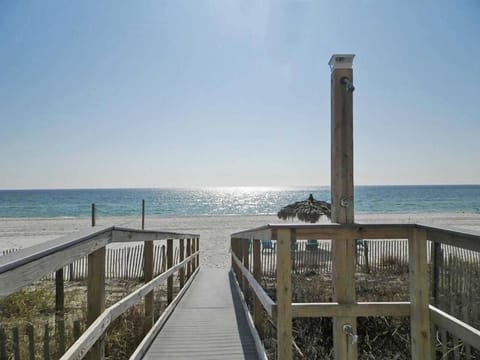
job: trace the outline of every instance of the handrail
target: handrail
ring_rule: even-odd
[[[427,240],[433,243],[450,245],[480,252],[480,233],[469,233],[456,229],[435,227],[418,224],[271,224],[231,234],[232,261],[233,273],[237,276],[243,292],[250,287],[254,292],[257,300],[265,309],[270,317],[276,319],[278,328],[281,320],[288,323],[294,318],[305,317],[349,317],[378,316],[410,316],[412,324],[412,347],[416,347],[415,357],[420,355],[428,342],[430,324],[435,324],[476,348],[480,342],[480,330],[475,328],[429,304],[428,293]],[[341,303],[337,302],[321,303],[292,303],[288,299],[291,289],[290,276],[284,275],[290,273],[290,241],[303,240],[308,239],[343,241],[351,239],[408,239],[409,253],[410,302],[361,302]],[[277,286],[277,302],[283,295],[283,304],[287,301],[286,311],[277,310],[277,303],[272,300],[260,284],[258,275],[253,276],[248,268],[250,259],[247,242],[254,242],[253,251],[254,271],[255,275],[255,261],[261,262],[261,249],[259,245],[261,240],[276,240],[280,242],[281,250],[277,243],[277,276],[287,280]],[[278,343],[289,338],[290,335],[277,339]],[[423,338],[419,335],[424,333],[428,335]],[[256,317],[256,303],[253,309]]]
[[[165,272],[159,275],[107,309],[94,321],[82,335],[61,358],[61,360],[74,359],[81,359],[102,335],[108,326],[117,318],[132,306],[142,301],[144,296],[153,290],[156,286],[192,260],[199,252],[197,251],[178,264],[174,266]]]
[[[200,235],[148,230],[142,230],[111,226],[99,228],[91,228],[70,234],[0,257],[0,297],[7,296],[15,291],[40,279],[44,276],[60,269],[78,259],[90,254],[112,242],[132,242],[149,240],[198,238]]]
[[[379,239],[390,240],[404,238],[408,238],[413,229],[425,230],[427,234],[427,238],[432,241],[464,248],[475,251],[480,251],[480,233],[476,232],[466,232],[455,228],[437,227],[421,224],[367,224],[356,223],[352,224],[271,224],[231,234],[231,238],[247,240],[257,239],[262,240],[276,240],[278,230],[295,230],[297,240],[318,239],[316,240],[347,239]]]
[[[295,230],[297,238],[297,240],[305,240],[314,238],[319,240],[342,239],[346,238],[351,239],[367,238],[372,239],[392,239],[407,238],[410,232],[415,226],[415,224],[364,224],[357,223],[353,224],[270,224],[252,229],[235,233],[230,236],[233,238],[244,239],[277,240],[277,232],[281,230]]]
[[[275,303],[269,296],[263,288],[255,279],[253,276],[234,253],[232,253],[232,257],[251,287],[254,291],[257,297],[260,301],[265,310],[271,318],[272,316],[275,305]]]
[[[454,335],[471,345],[475,347],[478,347],[480,343],[480,330],[477,329],[458,319],[439,309],[432,305],[429,305],[430,313],[433,324],[434,323],[438,326],[445,329],[453,335]]]

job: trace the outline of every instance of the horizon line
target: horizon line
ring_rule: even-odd
[[[164,186],[154,187],[150,186],[140,187],[72,187],[46,188],[1,188],[0,191],[38,191],[61,190],[155,190],[182,190],[205,189],[238,188],[255,188],[259,189],[264,188],[280,190],[281,189],[298,189],[321,188],[330,188],[332,185],[253,185],[219,185],[217,186]],[[480,183],[454,183],[424,184],[426,183],[418,184],[410,184],[358,184],[353,187],[392,187],[437,186],[480,186]]]

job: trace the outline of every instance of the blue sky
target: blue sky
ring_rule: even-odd
[[[355,53],[354,78],[355,184],[429,184],[480,183],[480,95],[480,1],[251,1],[8,1],[0,0],[0,188],[154,187],[225,186],[284,186],[329,185],[330,174],[330,72],[327,63],[332,53]]]

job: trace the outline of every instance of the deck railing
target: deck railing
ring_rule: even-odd
[[[391,316],[409,316],[411,325],[411,337],[412,359],[422,360],[432,358],[432,345],[431,326],[434,325],[474,348],[480,348],[480,330],[452,316],[429,303],[429,270],[427,260],[427,239],[432,242],[432,252],[438,251],[438,247],[444,244],[480,252],[480,235],[415,224],[359,224],[337,225],[269,225],[254,229],[236,233],[231,236],[232,268],[244,293],[252,291],[254,295],[252,315],[257,330],[264,321],[265,312],[276,323],[277,333],[277,349],[278,359],[292,359],[292,318]],[[409,271],[409,302],[365,302],[343,303],[336,302],[320,303],[292,303],[292,260],[291,256],[292,246],[296,241],[309,239],[343,241],[349,239],[373,239],[389,240],[408,239]],[[260,283],[262,275],[261,257],[262,259],[261,243],[276,240],[276,270],[276,301],[272,300]],[[342,264],[333,264],[332,278],[334,290],[338,285],[335,281],[335,267]],[[347,333],[344,347],[353,340]],[[337,262],[346,261],[341,257],[336,257]],[[253,271],[249,264],[253,258]]]
[[[81,257],[88,256],[87,293],[87,322],[89,326],[83,334],[64,355],[61,359],[81,359],[89,352],[91,359],[103,359],[104,347],[103,336],[109,324],[134,305],[144,301],[145,329],[147,335],[135,354],[137,359],[144,352],[149,340],[157,333],[189,286],[199,269],[199,236],[195,234],[185,234],[179,233],[112,227],[93,228],[64,236],[48,242],[8,254],[0,258],[0,297],[6,296],[41,279],[47,275],[55,271],[56,313],[62,316],[64,309],[64,293],[63,268]],[[105,253],[106,245],[113,243],[136,242],[144,242],[144,274],[145,284],[124,298],[105,310]],[[154,325],[153,289],[166,280],[167,282],[167,301],[169,305]],[[154,240],[167,240],[167,262],[166,271],[154,278]],[[173,295],[173,275],[178,272],[180,290],[175,299]],[[173,265],[174,240],[178,241],[179,257],[180,263]]]

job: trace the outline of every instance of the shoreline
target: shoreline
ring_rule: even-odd
[[[201,264],[207,267],[226,268],[230,267],[229,245],[230,234],[240,231],[268,224],[289,223],[278,219],[276,215],[246,215],[218,216],[205,216],[165,217],[145,216],[145,228],[169,231],[200,234]],[[92,220],[88,217],[83,218],[0,218],[0,251],[12,248],[23,248],[51,240],[66,234],[90,227]],[[357,213],[355,222],[362,223],[420,223],[437,227],[445,227],[466,232],[475,232],[480,233],[480,214],[476,213],[371,213]],[[121,225],[136,228],[141,228],[141,216],[117,216],[115,217],[97,217],[97,226]],[[328,219],[324,218],[319,223],[329,223]]]

